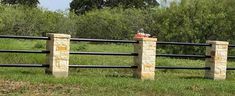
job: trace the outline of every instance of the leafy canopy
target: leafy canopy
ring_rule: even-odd
[[[112,8],[120,6],[126,9],[127,8],[143,8],[152,7],[157,5],[159,4],[155,1],[157,0],[73,0],[70,4],[70,11],[74,11],[76,14],[81,15],[79,14],[84,14],[84,13],[93,9],[101,9],[105,7],[110,7]]]
[[[32,7],[37,7],[37,4],[39,4],[39,0],[2,0],[1,3],[4,4],[8,4],[13,5],[17,4],[24,5]]]

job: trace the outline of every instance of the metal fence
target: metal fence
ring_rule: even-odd
[[[0,50],[0,53],[26,53],[41,54],[48,54],[49,52],[50,51],[42,50]],[[0,38],[4,38],[15,39],[19,39],[34,40],[49,40],[49,38],[47,37],[43,37],[27,36],[14,36],[4,35],[0,35]],[[35,67],[33,68],[42,67],[49,67],[49,65],[47,64],[0,64],[0,67]]]
[[[97,39],[93,39],[75,38],[71,38],[70,41],[87,42],[98,42],[117,43],[125,43],[130,44],[139,43],[138,41],[130,40],[115,40]],[[136,53],[121,53],[103,52],[70,52],[71,55],[99,55],[106,56],[104,55],[113,56],[138,56],[138,54]],[[75,65],[69,65],[69,68],[108,68],[127,69],[134,69],[138,67],[136,66],[118,66],[100,65],[83,65],[77,64]],[[181,58],[211,58],[211,56],[201,55],[194,55],[176,54],[158,54],[155,56],[160,57],[165,57],[176,58],[174,57]],[[210,44],[202,43],[193,43],[175,42],[165,42],[159,41],[158,40],[157,45],[169,45],[188,46],[201,46],[205,47],[207,46],[211,46]],[[45,50],[0,50],[0,53],[25,53],[42,54],[46,54],[50,53],[49,51]],[[0,38],[19,39],[39,40],[50,40],[50,38],[48,37],[44,37],[26,36],[14,36],[4,35],[0,35]],[[36,68],[45,67],[49,67],[49,65],[47,64],[0,64],[0,67],[32,67]],[[210,68],[208,67],[180,67],[162,66],[156,66],[155,69],[178,69],[197,70],[210,70]],[[235,56],[228,56],[229,59],[235,59]],[[235,48],[235,45],[229,45],[229,48]],[[235,68],[227,68],[227,70],[235,70]]]

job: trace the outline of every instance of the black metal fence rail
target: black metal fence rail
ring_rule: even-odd
[[[31,67],[38,68],[45,67],[49,67],[49,65],[47,64],[0,64],[0,67]]]
[[[138,67],[136,66],[118,66],[104,65],[69,65],[69,68],[90,68],[94,69],[92,68],[97,69],[110,69],[114,68],[119,69],[135,69]],[[155,69],[159,69],[159,70],[163,69],[167,69],[182,70],[210,70],[210,67],[177,67],[163,66],[156,66]],[[227,68],[227,70],[235,70],[235,68]]]
[[[235,68],[227,68],[227,70],[235,70]]]
[[[178,69],[191,70],[210,70],[210,68],[208,67],[176,67],[162,66],[158,66],[154,68],[157,69]]]
[[[124,69],[134,69],[138,67],[136,66],[118,66],[104,65],[69,65],[70,68],[96,68],[94,69],[101,68],[105,68],[106,69],[110,68],[113,69],[111,68]]]
[[[209,58],[212,56],[200,55],[191,55],[177,54],[158,54],[155,56],[160,57],[168,57],[181,58]]]
[[[111,56],[109,55],[118,56],[138,56],[138,54],[136,53],[119,53],[105,52],[70,52],[70,54],[74,54],[85,55],[108,55]]]
[[[69,65],[69,68],[85,68],[100,69],[114,69],[112,68],[121,69],[135,69],[138,67],[136,66],[119,66],[103,65]],[[50,66],[47,64],[0,64],[0,67],[16,67],[31,68],[47,68]],[[208,67],[178,67],[162,66],[156,66],[155,69],[162,70],[160,69],[165,69],[180,70],[210,70],[210,68]],[[235,70],[235,68],[227,68],[227,70]]]
[[[115,40],[101,39],[92,39],[78,38],[71,38],[70,41],[74,41],[87,42],[103,42],[116,43],[138,43],[138,41],[132,40]]]
[[[231,59],[235,59],[235,56],[229,56],[226,58]]]
[[[93,39],[79,38],[71,38],[70,41],[74,41],[87,42],[102,42],[117,43],[140,43],[138,41],[132,40],[116,40],[102,39]],[[203,43],[194,43],[180,42],[170,42],[158,41],[157,44],[162,45],[181,45],[196,46],[211,46],[211,44]]]
[[[43,54],[50,53],[50,51],[42,50],[0,50],[0,53],[39,53]]]
[[[228,45],[229,48],[235,48],[235,45]]]
[[[181,45],[194,46],[211,46],[211,44],[203,43],[194,43],[180,42],[170,42],[158,41],[157,44],[160,45]]]
[[[69,65],[70,68],[90,68],[101,69],[99,68],[103,69],[101,68],[107,69],[111,68],[112,70],[112,68],[123,69],[135,69],[138,67],[136,66],[117,66],[103,65]],[[157,69],[178,69],[193,70],[210,70],[210,68],[208,67],[176,67],[162,66],[158,66],[154,68]]]
[[[212,56],[200,55],[193,55],[179,54],[156,54],[156,57],[164,57],[179,58],[199,58],[200,59],[205,58],[209,58]],[[169,42],[159,41],[158,40],[157,45],[174,45],[189,46],[213,46],[211,44],[203,43],[195,43],[181,42]]]
[[[4,38],[17,39],[29,39],[42,40],[48,40],[51,38],[47,37],[43,37],[29,36],[19,36],[5,35],[0,35],[0,38]]]

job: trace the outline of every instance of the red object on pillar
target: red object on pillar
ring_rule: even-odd
[[[140,33],[138,31],[137,35],[136,33],[134,38],[147,38],[151,35],[150,34]]]

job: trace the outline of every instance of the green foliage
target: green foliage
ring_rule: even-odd
[[[78,43],[80,44],[74,43],[76,44],[72,44],[71,48],[75,51],[87,51],[87,47],[89,47],[87,45],[89,44],[85,43]]]
[[[70,11],[72,11],[79,15],[79,14],[83,14],[87,11],[89,11],[93,9],[99,8],[103,8],[102,7],[104,3],[104,1],[102,0],[73,0],[70,4]]]
[[[149,33],[155,36],[161,41],[189,42],[200,43],[204,43],[208,40],[221,40],[228,41],[231,43],[235,43],[234,34],[234,14],[235,6],[234,8],[235,1],[233,0],[219,1],[221,0],[185,0],[180,4],[174,4],[168,8],[156,8],[148,10],[136,9],[124,9],[118,8],[98,10],[93,10],[82,16],[79,16],[77,25],[81,27],[77,27],[76,36],[90,38],[97,38],[120,39],[131,39],[137,30],[144,27],[146,33]],[[196,51],[199,54],[204,54],[204,48],[196,47],[189,47],[163,46],[161,47],[168,50],[163,52],[172,53],[180,53],[195,54]]]
[[[0,34],[22,35],[29,35],[38,36],[45,35],[45,33],[66,33],[71,34],[69,33],[74,32],[75,22],[72,18],[75,18],[72,14],[69,16],[64,15],[64,13],[55,12],[45,11],[40,10],[42,9],[35,8],[31,8],[24,6],[10,6],[0,5],[0,11],[1,9],[0,16]]]
[[[45,43],[43,42],[37,42],[34,46],[35,49],[45,49]]]
[[[156,23],[162,25],[158,27],[160,28],[156,28],[160,31],[157,35],[163,35],[168,37],[164,37],[165,40],[173,41],[194,42],[205,42],[205,40],[226,40],[230,37],[232,32],[231,27],[231,19],[230,21],[228,17],[232,17],[231,13],[227,10],[228,7],[232,7],[233,6],[228,6],[225,1],[217,0],[186,0],[179,5],[172,5],[170,8],[158,10],[159,12],[155,14],[154,18],[156,19]],[[176,38],[179,36],[185,36],[188,38]],[[232,0],[228,0],[226,1],[231,1]],[[161,39],[162,37],[158,38]],[[234,0],[233,3],[235,3]]]
[[[141,10],[135,9],[129,9],[125,10],[119,9],[113,8],[115,9],[111,9],[95,10],[90,12],[84,15],[78,17],[77,21],[77,26],[76,34],[75,34],[77,37],[92,38],[114,39],[132,39],[133,36],[138,29],[145,25],[143,19],[144,21],[145,16],[143,14]]]
[[[157,0],[107,0],[106,5],[106,6],[114,8],[113,7],[123,6],[121,7],[128,8],[141,8],[154,7],[158,5],[159,4],[155,1]]]
[[[38,3],[39,5],[39,1],[37,0],[1,0],[2,5],[3,4],[7,4],[16,5],[17,4],[24,5],[32,7],[36,7],[37,5]]]
[[[151,15],[155,23],[152,23],[148,26],[155,26],[156,31],[150,31],[152,35],[153,34],[157,36],[159,40],[163,41],[194,42],[198,43],[199,42],[203,43],[207,40],[223,40],[231,42],[229,43],[234,43],[234,27],[233,23],[235,22],[233,13],[234,15],[235,5],[234,7],[235,1],[233,0],[227,0],[223,1],[219,0],[184,0],[180,5],[174,4],[169,8],[163,9],[158,9],[156,13],[153,12],[154,15]],[[172,52],[173,50],[173,53],[179,52],[177,53],[192,53],[195,51],[202,51],[202,49],[200,48],[184,48],[178,48],[174,46]],[[204,54],[204,52],[201,53]]]
[[[127,8],[143,8],[154,7],[159,4],[154,0],[73,0],[70,4],[70,11],[74,12],[78,15],[84,14],[88,11],[91,11],[93,9],[101,9],[105,7],[109,7],[111,8],[118,7],[122,6],[121,7],[126,9]]]

